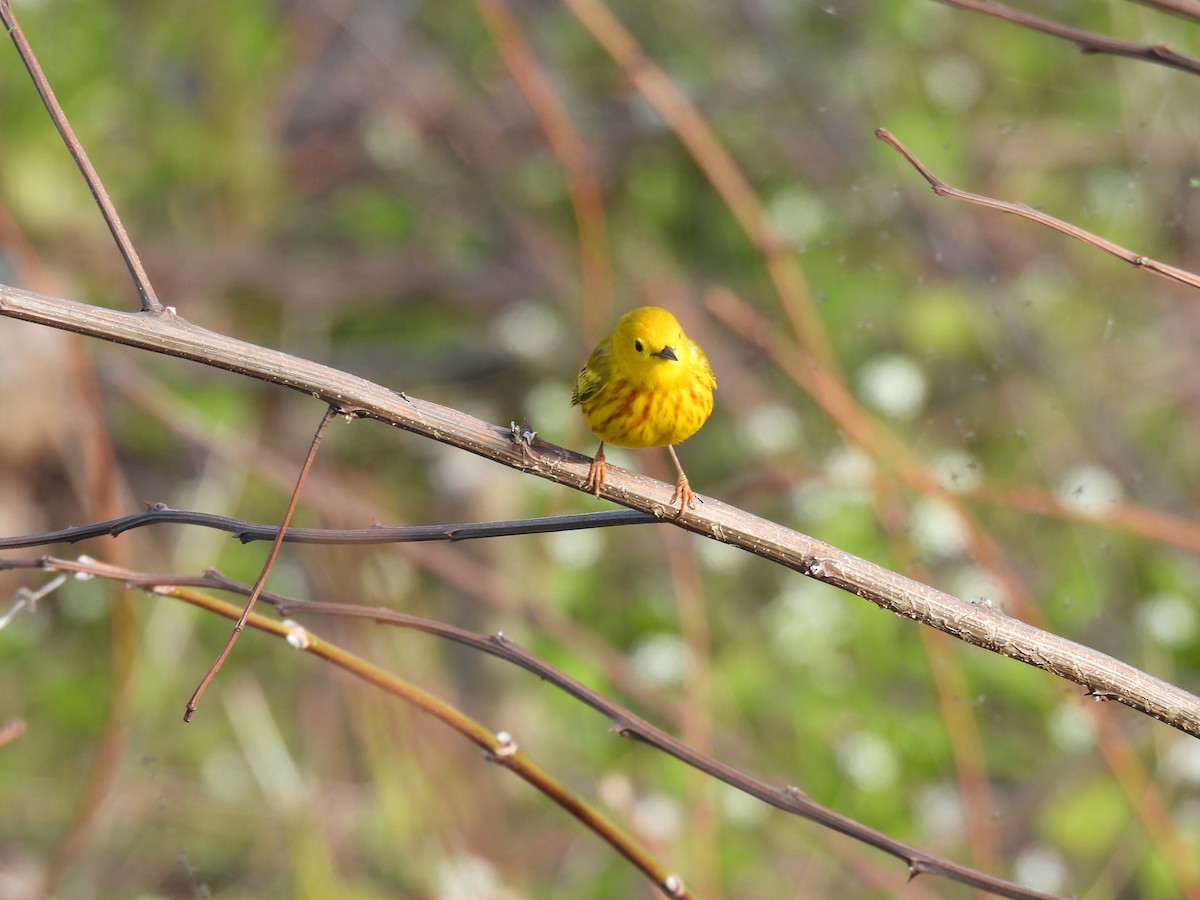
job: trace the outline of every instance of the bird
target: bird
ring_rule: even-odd
[[[679,475],[671,503],[679,502],[679,515],[694,504],[695,497],[673,446],[696,434],[712,413],[716,377],[702,348],[686,336],[672,312],[659,307],[645,306],[624,314],[609,335],[601,340],[578,375],[571,397],[572,405],[579,405],[586,423],[601,442],[587,476],[586,487],[598,497],[606,476],[605,444],[629,448],[667,447]]]

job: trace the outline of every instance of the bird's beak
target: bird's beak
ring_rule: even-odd
[[[679,361],[674,348],[668,345],[664,347],[660,350],[651,354],[651,356],[677,361]]]

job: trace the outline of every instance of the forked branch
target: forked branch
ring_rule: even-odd
[[[1140,44],[1090,32],[1072,27],[1007,6],[994,0],[937,0],[947,5],[996,17],[1033,30],[1072,42],[1083,54],[1102,54],[1122,57],[1162,65],[1195,75],[1200,74],[1200,60],[1175,51],[1165,44]],[[1181,9],[1169,9],[1168,11],[1185,14]]]
[[[898,139],[885,128],[877,128],[875,135],[895,149],[924,177],[936,194],[960,200],[1037,222],[1099,249],[1134,266],[1194,288],[1200,288],[1200,275],[1168,265],[1134,252],[1060,219],[1041,212],[1023,203],[1005,201],[951,187],[935,175]]]

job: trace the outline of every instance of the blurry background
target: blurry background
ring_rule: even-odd
[[[574,373],[620,312],[647,302],[670,307],[707,351],[720,380],[714,417],[679,453],[695,488],[972,600],[986,596],[1013,613],[1195,691],[1200,679],[1195,525],[1198,453],[1197,295],[1030,223],[937,197],[872,131],[885,125],[952,185],[1033,205],[1156,259],[1200,269],[1200,80],[1166,68],[1079,53],[1069,44],[926,0],[614,4],[610,8],[731,153],[763,208],[775,242],[750,241],[692,154],[570,8],[557,2],[385,2],[381,0],[105,4],[44,0],[15,4],[44,68],[123,216],[161,298],[194,323],[314,359],[501,424],[525,420],[545,439],[591,454],[596,443],[568,401]],[[931,851],[1045,889],[1099,898],[1200,892],[1200,744],[1127,710],[1098,707],[1071,684],[947,639],[751,556],[658,527],[388,548],[285,548],[269,585],[280,594],[388,606],[511,637],[715,756]],[[180,723],[185,701],[229,633],[227,621],[91,580],[72,583],[0,633],[0,719],[24,718],[27,734],[0,751],[0,895],[32,897],[50,872],[59,897],[607,897],[651,895],[643,879],[592,834],[442,726],[262,634],[246,633],[189,727]],[[0,534],[30,533],[135,512],[144,500],[276,523],[323,407],[299,395],[198,366],[0,319]],[[520,671],[425,636],[319,619],[312,627],[478,717],[630,829],[705,896],[965,896],[967,890],[927,878],[907,886],[901,863],[743,797],[607,730],[609,723]],[[337,422],[326,439],[296,522],[336,527],[512,518],[605,508],[607,504],[377,424]],[[93,203],[7,41],[0,51],[0,281],[60,296],[131,310],[137,299]],[[87,554],[145,571],[222,572],[252,582],[267,549],[194,528],[164,527],[50,551]],[[1196,24],[1117,0],[1040,9],[1078,27],[1200,54]],[[800,383],[827,341],[830,365],[905,455],[845,430]],[[664,450],[609,458],[669,478]],[[540,121],[511,70],[553,90]],[[2,573],[0,597],[44,583],[43,575]]]

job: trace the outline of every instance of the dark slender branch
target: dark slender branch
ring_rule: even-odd
[[[0,20],[4,25],[35,85],[64,143],[80,170],[97,203],[130,273],[141,300],[142,312],[161,313],[165,310],[157,298],[137,253],[109,196],[82,145],[75,135],[29,43],[21,30],[11,7],[10,0],[0,0]]]
[[[897,150],[920,173],[938,196],[949,197],[1034,221],[1095,247],[1136,267],[1195,288],[1200,288],[1200,275],[1165,264],[1134,252],[1069,223],[1034,209],[1023,203],[1008,202],[951,187],[936,176],[886,128],[880,128],[875,131],[876,136]]]
[[[1196,75],[1200,75],[1200,60],[1177,52],[1164,44],[1138,44],[1093,33],[1071,27],[989,0],[937,0],[947,5],[996,17],[1024,27],[1070,41],[1083,53],[1113,55],[1158,64]]]
[[[1005,897],[1051,897],[955,864],[930,854],[813,801],[796,786],[776,787],[699,751],[667,733],[559,669],[521,648],[501,632],[487,637],[432,620],[384,609],[342,604],[289,600],[273,604],[282,615],[315,615],[355,617],[425,632],[477,649],[525,669],[612,720],[615,731],[623,737],[641,741],[697,769],[772,806],[810,820],[907,862],[911,874],[934,874]]]
[[[492,537],[536,534],[640,524],[665,524],[665,520],[634,510],[616,510],[505,521],[408,526],[375,526],[359,529],[288,528],[282,540],[286,543],[311,544],[374,544],[443,541],[453,542]],[[96,537],[116,536],[135,529],[160,524],[185,524],[229,532],[243,543],[275,539],[279,532],[278,526],[265,525],[209,513],[173,509],[162,503],[148,503],[146,511],[110,520],[46,532],[0,539],[0,550],[25,548],[75,542]]]
[[[1090,696],[1121,702],[1187,733],[1200,737],[1200,698],[1104,654],[1010,617],[987,602],[969,603],[778,524],[710,498],[670,520],[675,525],[744,550],[844,590],[903,617],[914,619],[972,644],[1021,661],[1084,686]],[[0,284],[0,314],[203,363],[284,386],[333,405],[347,416],[370,417],[545,479],[585,492],[590,459],[508,427],[495,426],[456,410],[390,390],[349,373],[202,329],[174,315],[146,317],[44,296]],[[660,517],[673,515],[672,486],[612,465],[600,495],[621,505]]]
[[[911,876],[930,873],[1006,898],[1049,898],[1054,897],[957,864],[899,840],[815,802],[796,786],[775,786],[693,748],[508,639],[503,633],[484,635],[433,620],[379,607],[297,600],[263,592],[258,596],[284,616],[311,615],[359,618],[418,631],[475,649],[524,669],[610,719],[618,735],[645,743],[771,806],[819,824],[906,862]],[[140,573],[92,561],[73,561],[43,557],[30,560],[0,560],[0,570],[21,568],[84,573],[119,581],[129,587],[160,594],[181,586],[217,589],[250,596],[257,588],[233,580],[210,568],[203,576]],[[265,629],[292,638],[277,622]],[[299,641],[306,646],[309,634]]]

